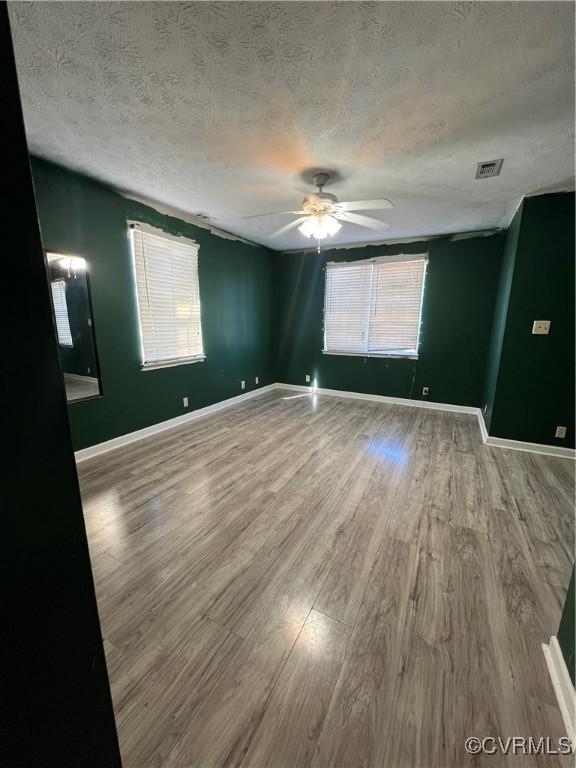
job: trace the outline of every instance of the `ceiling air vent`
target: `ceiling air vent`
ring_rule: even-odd
[[[503,159],[496,159],[498,160],[487,161],[478,163],[477,166],[475,178],[478,179],[489,178],[494,177],[499,175],[503,164]]]

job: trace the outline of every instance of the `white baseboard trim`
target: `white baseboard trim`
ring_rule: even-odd
[[[453,412],[466,413],[476,415],[481,412],[478,407],[456,405],[388,396],[322,388],[314,388],[310,386],[276,383],[273,388],[306,392],[310,394],[319,394],[354,399],[359,399],[390,404]]]
[[[544,653],[550,676],[556,696],[568,737],[572,740],[573,749],[576,744],[576,691],[572,683],[561,649],[556,636],[551,636],[549,645],[541,644]]]
[[[484,444],[491,447],[506,448],[571,459],[576,459],[576,451],[572,449],[518,441],[488,436],[481,408],[466,406],[364,393],[330,389],[276,382],[214,404],[150,426],[77,451],[75,452],[76,462],[80,462],[107,452],[214,413],[269,391],[278,389],[296,391],[312,395],[317,394],[369,401],[435,410],[476,415]]]
[[[535,453],[551,456],[572,459],[576,459],[576,450],[557,446],[541,444],[519,441],[491,436],[488,436],[484,441],[486,445],[493,447],[504,448]]]
[[[482,437],[483,443],[486,444],[489,436],[487,430],[482,411],[478,408],[478,422],[480,430]]]
[[[271,384],[190,412],[182,415],[109,440],[74,452],[77,464],[78,463],[118,448],[141,440],[159,433],[182,425],[222,410],[262,394],[275,388],[276,384]]]

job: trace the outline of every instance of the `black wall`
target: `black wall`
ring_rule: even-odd
[[[5,288],[0,306],[0,333],[3,349],[0,383],[3,406],[2,438],[7,451],[2,466],[2,600],[0,674],[0,765],[12,768],[115,768],[120,765],[119,753],[67,415],[66,399],[59,362],[47,275],[38,224],[5,3],[0,4],[0,59],[3,145],[10,148],[2,168],[3,189],[9,190],[2,207],[1,253]]]

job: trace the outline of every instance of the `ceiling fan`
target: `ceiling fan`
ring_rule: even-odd
[[[337,233],[342,227],[341,222],[347,222],[375,230],[381,231],[389,228],[389,224],[355,212],[359,211],[392,209],[393,205],[388,199],[384,198],[372,200],[339,202],[337,196],[323,191],[330,178],[329,173],[318,173],[313,176],[318,191],[304,196],[301,210],[286,211],[274,213],[258,214],[254,216],[243,217],[248,219],[276,215],[293,215],[298,217],[273,233],[272,237],[277,237],[288,232],[297,227],[304,236],[317,240],[320,253],[320,241]]]

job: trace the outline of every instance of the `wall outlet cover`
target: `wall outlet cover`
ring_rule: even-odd
[[[259,378],[257,375],[255,378],[255,384],[258,385],[259,383]]]
[[[429,387],[425,386],[427,387],[423,387],[422,391],[422,395],[424,396],[428,396],[429,392]]]
[[[241,389],[244,390],[245,388],[245,380],[241,380]]]
[[[556,429],[555,433],[555,437],[558,438],[562,439],[566,438],[566,434],[567,428],[564,426],[557,426]]]
[[[550,329],[551,321],[547,320],[536,320],[533,322],[532,333],[534,335],[548,335]]]
[[[305,380],[308,384],[309,383],[311,379],[309,374],[306,374],[305,376]]]
[[[189,404],[189,400],[188,397],[183,397],[182,399],[183,407],[187,408]]]

